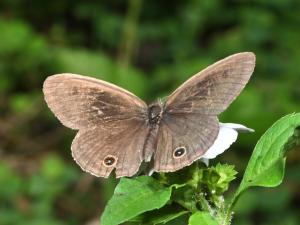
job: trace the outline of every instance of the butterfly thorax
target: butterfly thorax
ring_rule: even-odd
[[[163,108],[161,104],[159,103],[156,103],[149,105],[148,110],[148,120],[150,125],[158,125],[161,119]]]

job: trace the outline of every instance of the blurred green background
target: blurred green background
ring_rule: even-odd
[[[212,63],[231,54],[244,51],[253,51],[257,56],[257,65],[253,78],[239,97],[221,117],[221,122],[232,122],[244,124],[257,130],[252,134],[242,134],[238,140],[218,161],[234,164],[241,177],[255,143],[262,134],[275,120],[288,113],[300,111],[300,0],[256,0],[248,1],[228,0],[144,1],[140,0],[120,1],[106,1],[62,0],[42,1],[0,0],[0,225],[86,225],[97,224],[105,203],[113,190],[113,182],[96,178],[80,170],[71,157],[70,144],[75,132],[63,127],[46,106],[42,94],[42,83],[47,76],[58,73],[69,72],[93,76],[119,85],[131,91],[148,102],[167,95],[190,76]],[[300,151],[293,151],[289,155],[285,182],[278,188],[272,189],[256,188],[243,196],[236,210],[234,225],[300,225]]]

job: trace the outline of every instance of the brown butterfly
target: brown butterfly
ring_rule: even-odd
[[[74,74],[60,74],[51,76],[46,79],[43,89],[47,104],[61,122],[66,126],[75,130],[79,130],[72,144],[72,155],[83,170],[97,176],[108,177],[115,168],[116,177],[129,176],[136,174],[142,162],[149,162],[153,159],[154,171],[163,172],[175,171],[189,165],[194,161],[202,157],[214,143],[218,135],[220,128],[217,116],[226,109],[239,94],[248,81],[255,67],[255,55],[249,52],[245,52],[232,55],[206,68],[189,79],[178,88],[163,102],[159,101],[149,105],[131,93],[119,87],[101,80]]]

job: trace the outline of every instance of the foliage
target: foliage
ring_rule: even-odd
[[[116,189],[114,194],[105,209],[101,221],[101,225],[116,225],[131,219],[138,224],[144,224],[143,221],[148,221],[149,224],[163,224],[184,215],[188,212],[190,216],[188,220],[183,223],[191,225],[215,225],[219,224],[224,225],[229,225],[231,222],[234,204],[241,193],[252,186],[274,187],[279,185],[283,179],[285,160],[287,151],[295,148],[300,142],[299,134],[300,120],[300,113],[296,114],[291,114],[282,118],[278,121],[270,128],[266,132],[258,142],[254,150],[245,172],[243,179],[232,200],[224,202],[223,194],[228,188],[229,183],[235,178],[236,173],[232,166],[218,164],[217,166],[205,167],[197,163],[181,171],[171,174],[159,174],[156,180],[150,177],[140,176],[134,179],[122,178]],[[168,211],[162,210],[156,210],[153,214],[143,215],[133,220],[136,215],[142,214],[146,211],[161,208],[168,203]],[[174,213],[170,217],[170,208],[175,207],[171,212]],[[180,205],[182,207],[181,212],[177,210]],[[178,179],[184,175],[187,179]],[[157,220],[157,213],[162,220]]]
[[[55,200],[60,197],[62,192],[66,191],[71,183],[74,183],[77,176],[77,173],[73,169],[65,167],[61,159],[55,156],[49,156],[49,158],[44,161],[39,172],[30,178],[28,182],[25,183],[24,178],[19,177],[18,175],[14,173],[3,163],[0,164],[0,188],[1,186],[0,195],[1,204],[0,209],[0,224],[12,225],[25,224],[38,224],[42,221],[46,221],[46,224],[63,224],[58,220],[56,219],[54,210]],[[72,218],[67,218],[67,220],[72,220]],[[8,210],[11,208],[15,210]]]
[[[300,140],[299,137],[300,117],[300,113],[296,114],[291,114],[287,116],[282,118],[273,125],[262,137],[257,144],[254,150],[251,158],[246,169],[243,179],[239,188],[236,194],[237,197],[241,192],[252,186],[260,186],[271,187],[278,186],[282,182],[284,175],[285,159],[287,151],[294,148],[298,145]]]
[[[153,178],[146,176],[141,176],[136,179],[132,179],[124,178],[120,180],[120,182],[116,188],[114,194],[112,198],[109,202],[105,210],[101,219],[101,224],[119,224],[128,220],[146,211],[155,209],[160,208],[165,205],[170,198],[171,194],[171,188],[167,188],[163,187],[160,183],[156,182]]]
[[[197,212],[193,214],[192,214],[188,221],[189,225],[218,225],[218,221],[217,223],[208,212]]]

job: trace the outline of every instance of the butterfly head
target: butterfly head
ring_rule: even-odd
[[[149,105],[148,110],[148,119],[150,124],[153,125],[159,124],[159,123],[161,119],[163,108],[162,103],[161,105],[158,101],[158,103],[156,103]]]

